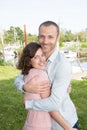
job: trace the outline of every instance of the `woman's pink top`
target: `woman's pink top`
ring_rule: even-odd
[[[38,129],[43,130],[51,130],[51,118],[48,112],[40,111],[28,110],[27,118],[25,123],[24,128],[23,130],[40,130]],[[25,83],[26,83],[32,78],[37,75],[38,75],[38,80],[37,78],[36,83],[41,82],[45,80],[49,81],[47,80],[49,80],[47,74],[44,70],[41,70],[35,69],[34,68],[30,70],[28,75],[24,77]],[[41,99],[40,95],[39,94],[25,93],[24,95],[24,99],[27,100],[32,100],[32,99],[36,100]]]

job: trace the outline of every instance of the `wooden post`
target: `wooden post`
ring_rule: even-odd
[[[28,45],[27,44],[27,40],[26,31],[26,25],[24,23],[24,46]]]
[[[76,40],[77,44],[77,58],[80,58],[81,57],[80,52],[80,43],[78,37],[77,38],[77,42]]]

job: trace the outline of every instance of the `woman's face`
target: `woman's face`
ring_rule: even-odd
[[[31,63],[34,68],[39,69],[45,69],[46,58],[44,54],[43,53],[43,52],[41,48],[39,48],[33,58],[31,58]]]

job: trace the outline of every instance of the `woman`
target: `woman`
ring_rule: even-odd
[[[40,45],[35,43],[29,43],[24,49],[21,57],[19,61],[18,68],[22,70],[22,74],[24,74],[24,81],[27,83],[33,76],[38,75],[39,75],[39,77],[37,81],[35,82],[40,82],[44,80],[48,80],[49,83],[49,81],[48,77],[45,71],[45,63],[46,59],[43,53]],[[39,112],[31,110],[28,110],[27,117],[23,130],[51,130],[51,120],[50,116],[48,112]],[[25,93],[24,96],[24,101],[28,99],[29,100],[34,99],[36,100],[47,97],[50,95],[50,88],[48,92],[47,90],[47,93],[43,94],[39,94]]]

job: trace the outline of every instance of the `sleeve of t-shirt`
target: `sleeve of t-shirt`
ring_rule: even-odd
[[[16,78],[14,82],[14,84],[17,90],[21,92],[22,93],[26,92],[23,90],[23,86],[25,83],[23,79],[24,74],[23,76],[23,74],[19,74]]]

